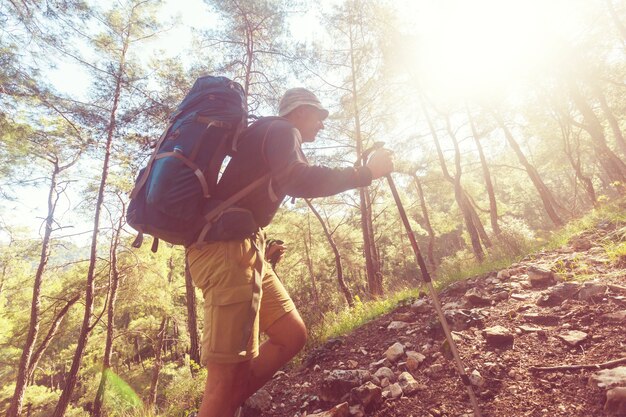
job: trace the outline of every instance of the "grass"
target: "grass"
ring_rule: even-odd
[[[552,233],[548,240],[539,240],[532,242],[523,243],[512,252],[505,244],[490,251],[482,262],[478,262],[470,253],[464,251],[443,263],[437,272],[437,277],[434,281],[435,287],[440,290],[457,281],[503,269],[527,256],[540,250],[552,250],[566,245],[571,238],[595,227],[602,221],[614,223],[618,225],[626,224],[626,199],[622,198],[612,202],[604,203],[581,218],[573,220],[560,229]],[[342,310],[336,313],[328,313],[316,329],[312,329],[311,345],[318,345],[329,339],[344,335],[372,320],[395,309],[398,305],[416,299],[419,294],[419,289],[405,289],[391,293],[384,299],[363,302],[358,300],[354,308]],[[626,241],[606,243],[605,248],[608,256],[614,262],[626,264]],[[574,279],[582,281],[596,276],[592,274],[588,275],[583,272]],[[626,240],[626,228],[624,228],[624,240]]]

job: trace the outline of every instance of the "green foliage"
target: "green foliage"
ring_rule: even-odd
[[[359,297],[355,297],[355,304],[354,308],[347,308],[335,313],[326,314],[322,325],[317,329],[311,329],[311,339],[308,343],[319,344],[330,338],[343,335],[368,322],[380,316],[389,312],[407,300],[417,298],[419,294],[419,289],[413,288],[408,288],[387,295],[384,299],[367,301],[363,302]]]

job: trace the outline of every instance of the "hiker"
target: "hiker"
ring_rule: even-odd
[[[186,254],[193,282],[204,292],[204,325],[201,359],[208,372],[202,403],[198,413],[198,417],[231,417],[248,397],[264,385],[275,373],[304,347],[307,337],[306,327],[293,302],[264,256],[264,232],[260,230],[249,238],[190,245],[187,249]],[[365,167],[337,169],[309,165],[301,149],[302,142],[313,142],[329,113],[312,92],[303,88],[295,88],[287,91],[280,101],[278,117],[261,118],[241,133],[237,149],[224,172],[213,196],[223,201],[258,178],[271,172],[271,179],[267,185],[254,190],[240,200],[237,207],[251,212],[255,222],[260,228],[268,226],[285,196],[308,198],[330,196],[351,189],[370,185],[371,181],[391,173],[393,166],[390,152],[382,149],[374,152]],[[259,346],[259,332],[264,332],[268,339]]]

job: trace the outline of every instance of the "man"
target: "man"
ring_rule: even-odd
[[[305,345],[307,334],[306,327],[288,294],[264,258],[263,234],[259,233],[240,241],[227,241],[192,246],[186,251],[193,282],[204,292],[204,331],[202,341],[202,361],[209,373],[198,417],[231,417],[242,403],[262,386]],[[373,153],[366,167],[335,169],[309,165],[301,149],[301,143],[314,141],[328,113],[314,94],[303,88],[293,88],[284,93],[279,105],[279,117],[263,118],[253,124],[241,134],[238,144],[238,150],[229,163],[214,193],[215,197],[224,200],[262,176],[271,173],[271,179],[266,187],[260,187],[238,202],[237,207],[251,211],[257,225],[264,227],[269,224],[285,196],[310,198],[334,195],[346,190],[369,185],[372,180],[390,173],[394,168],[389,151],[380,150]],[[259,347],[259,332],[264,332],[269,338]]]

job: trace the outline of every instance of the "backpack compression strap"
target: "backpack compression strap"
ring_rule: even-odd
[[[214,209],[204,215],[206,222],[198,237],[197,243],[203,243],[206,236],[213,224],[213,222],[217,220],[221,214],[255,189],[267,181],[269,183],[271,180],[271,172],[260,178],[259,178],[242,189],[220,204]],[[272,126],[275,122],[273,120],[269,125],[262,141],[263,148]]]

